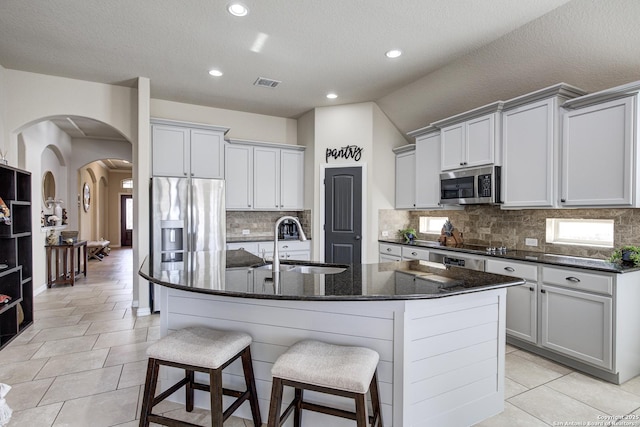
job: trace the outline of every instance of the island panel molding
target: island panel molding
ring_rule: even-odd
[[[250,334],[255,339],[252,348],[260,408],[263,413],[268,413],[271,384],[270,370],[276,360],[290,346],[301,339],[315,339],[341,345],[353,345],[371,348],[381,354],[378,369],[383,418],[386,426],[420,425],[427,421],[429,425],[472,425],[502,411],[504,403],[504,370],[506,289],[499,289],[444,298],[405,301],[401,300],[357,302],[351,301],[314,301],[266,300],[202,294],[161,287],[163,306],[161,320],[161,335],[196,323],[216,328],[241,330]],[[231,384],[242,384],[242,367],[232,366],[223,379]],[[305,413],[305,426],[325,426],[328,418],[320,414]],[[210,401],[204,393],[196,393],[195,405],[207,409]],[[163,386],[178,380],[182,373],[171,369]],[[331,418],[331,425],[337,427],[351,427],[354,422]],[[243,407],[235,415],[251,420],[250,411]],[[182,404],[183,395],[173,397]],[[342,402],[346,411],[349,402]]]

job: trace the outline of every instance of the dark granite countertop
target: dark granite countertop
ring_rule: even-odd
[[[439,298],[524,284],[523,280],[510,277],[454,267],[445,268],[441,265],[422,261],[395,262],[391,263],[343,265],[344,271],[336,274],[307,274],[285,271],[279,273],[279,279],[274,286],[272,270],[254,268],[264,264],[262,259],[242,250],[189,253],[185,262],[162,266],[153,263],[149,258],[145,259],[139,271],[141,276],[153,283],[177,289],[208,294],[250,298],[298,300],[355,301],[405,300]],[[327,265],[315,263],[288,261],[281,264]]]
[[[612,273],[623,273],[636,271],[640,270],[640,267],[631,267],[609,262],[605,260],[600,259],[551,254],[531,251],[514,250],[510,250],[503,254],[493,254],[487,253],[485,246],[475,245],[467,245],[445,246],[436,241],[427,241],[417,240],[411,243],[407,243],[401,239],[379,239],[379,243],[388,243],[442,250],[480,255],[493,258],[533,262],[564,267],[573,267]]]

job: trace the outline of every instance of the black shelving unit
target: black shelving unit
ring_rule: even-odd
[[[10,210],[10,224],[0,219],[0,294],[8,295],[11,299],[8,303],[0,304],[0,350],[33,323],[32,237],[31,222],[32,209],[31,202],[31,174],[26,171],[0,164],[0,196]]]

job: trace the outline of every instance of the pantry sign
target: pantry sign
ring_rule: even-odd
[[[326,148],[326,163],[328,163],[330,159],[352,159],[355,161],[360,161],[362,154],[363,148],[356,145],[350,145],[339,148]]]

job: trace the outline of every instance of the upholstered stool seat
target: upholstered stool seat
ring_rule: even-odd
[[[373,413],[370,419],[372,426],[383,426],[377,380],[377,366],[379,359],[378,353],[368,348],[335,345],[313,340],[304,340],[295,344],[277,359],[272,369],[273,382],[268,427],[276,427],[284,423],[293,410],[296,426],[301,426],[301,410],[305,409],[356,420],[358,427],[365,426],[367,422],[365,396],[367,392],[371,392]],[[350,397],[355,400],[356,412],[349,412],[303,401],[303,390],[311,390],[329,394]],[[280,417],[283,389],[285,385],[295,387],[295,398]]]
[[[219,330],[198,326],[186,328],[173,332],[152,345],[146,350],[149,358],[140,422],[140,426],[148,426],[150,422],[166,425],[193,425],[152,413],[153,407],[183,386],[186,386],[186,409],[189,413],[194,409],[194,389],[210,392],[212,426],[222,427],[225,420],[246,400],[250,401],[253,419],[255,426],[261,426],[261,419],[258,404],[250,352],[251,336],[245,333]],[[244,392],[222,388],[222,370],[238,358],[242,359],[246,388]],[[156,397],[155,392],[160,365],[176,367],[185,370],[186,377]],[[209,373],[209,385],[195,382],[195,371]],[[237,398],[226,411],[222,410],[222,394],[233,396]]]

